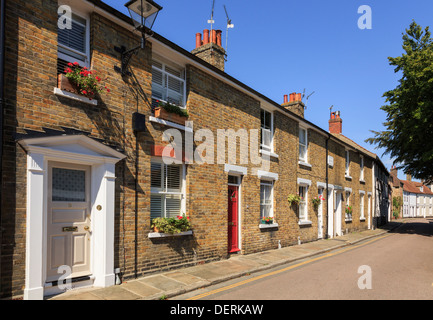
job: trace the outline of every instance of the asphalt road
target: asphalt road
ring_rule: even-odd
[[[199,294],[205,293],[200,300],[290,300],[299,299],[303,300],[326,299],[338,300],[342,299],[373,300],[378,299],[433,300],[433,218],[428,219],[413,219],[387,235],[371,239],[361,243],[317,257],[296,262],[291,265],[234,280],[185,295],[175,299],[193,299]]]

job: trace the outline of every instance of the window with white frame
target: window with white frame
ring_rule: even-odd
[[[308,204],[307,200],[308,194],[308,186],[304,185],[300,185],[299,188],[300,203],[299,204],[299,218],[300,222],[303,222],[308,221]]]
[[[78,62],[81,66],[85,66],[89,67],[90,38],[89,27],[89,19],[80,16],[72,12],[71,28],[58,28],[58,66],[57,64],[58,73],[63,73],[68,63]]]
[[[345,176],[349,177],[350,175],[349,176],[350,170],[349,172],[350,166],[350,154],[349,150],[346,150],[345,153],[345,159],[346,157],[345,164]]]
[[[303,162],[307,163],[308,157],[307,159],[308,151],[308,139],[307,130],[303,128],[300,127],[299,130],[299,160]]]
[[[364,181],[364,158],[361,154],[360,157],[360,181]]]
[[[157,107],[157,101],[162,101],[171,103],[183,108],[184,108],[186,103],[185,98],[186,92],[185,69],[179,66],[154,60],[152,62],[152,105]]]
[[[162,217],[175,217],[184,213],[183,206],[185,196],[184,193],[184,165],[169,165],[165,164],[161,161],[152,160],[151,165],[151,202],[150,207],[151,219]]]
[[[352,215],[351,210],[352,212],[352,207],[350,205],[350,195],[351,195],[350,191],[346,191],[345,196],[346,194],[346,204],[345,217],[346,221],[351,221],[352,219]]]
[[[273,217],[273,181],[264,180],[260,180],[260,217],[263,218],[269,217]]]
[[[364,211],[364,193],[360,193],[360,220],[365,220]]]
[[[270,112],[263,109],[261,109],[261,149],[269,152],[273,152],[273,113]]]

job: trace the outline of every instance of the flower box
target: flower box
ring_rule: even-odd
[[[72,83],[71,82],[66,76],[65,74],[59,74],[58,77],[58,88],[61,90],[70,92],[76,94],[80,94],[78,87]]]
[[[273,218],[267,217],[266,218],[262,218],[261,220],[261,224],[273,224]]]
[[[189,231],[191,230],[191,225],[189,221],[189,217],[181,216],[177,216],[176,218],[172,217],[168,218],[161,217],[153,219],[151,227],[153,229],[153,233],[170,234],[174,235],[177,234]]]
[[[149,239],[156,238],[176,237],[182,236],[186,236],[193,235],[193,231],[191,230],[187,230],[189,231],[186,231],[174,234],[164,233],[156,232],[152,232],[148,233],[148,237]]]
[[[173,122],[181,125],[185,126],[185,123],[188,118],[184,116],[179,115],[174,113],[171,113],[166,110],[162,107],[158,107],[154,109],[155,111],[155,118],[158,118]]]

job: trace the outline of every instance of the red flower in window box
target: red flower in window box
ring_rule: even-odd
[[[100,84],[102,80],[99,76],[96,76],[94,71],[90,70],[86,67],[80,67],[78,63],[74,62],[75,63],[68,63],[68,67],[64,70],[66,74],[59,74],[58,79],[58,87],[62,90],[68,91],[74,93],[83,95],[89,98],[94,98],[95,94],[100,93],[104,91],[111,92],[107,87]]]

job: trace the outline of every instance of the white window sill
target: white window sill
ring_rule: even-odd
[[[365,183],[365,180],[364,179],[360,179],[359,182],[364,183]]]
[[[56,87],[54,89],[54,94],[60,96],[68,98],[74,100],[89,104],[94,105],[98,105],[98,100],[92,99],[92,100],[86,97],[79,95],[66,91],[60,89]]]
[[[299,160],[298,163],[300,165],[311,168],[312,166],[312,165],[306,162]]]
[[[301,225],[312,225],[312,221],[306,220],[301,220],[303,221],[299,221],[298,224]]]
[[[272,152],[261,149],[260,148],[259,153],[261,153],[263,155],[269,155],[269,156],[274,158],[278,158],[280,157],[276,154]]]
[[[352,222],[354,220],[350,219],[345,219],[345,222]]]
[[[185,236],[192,235],[193,233],[193,231],[191,230],[188,231],[175,234],[160,233],[156,232],[152,232],[148,234],[148,238],[161,238],[168,237]]]
[[[351,180],[352,180],[352,177],[348,175],[345,175],[345,178]]]
[[[365,217],[361,217],[360,220],[361,221],[365,221],[367,219]]]
[[[193,129],[189,127],[178,124],[170,121],[158,118],[151,116],[149,116],[149,121],[172,127],[188,132],[193,132]]]
[[[274,228],[278,227],[278,223],[273,223],[271,224],[260,224],[259,227],[261,229]]]

